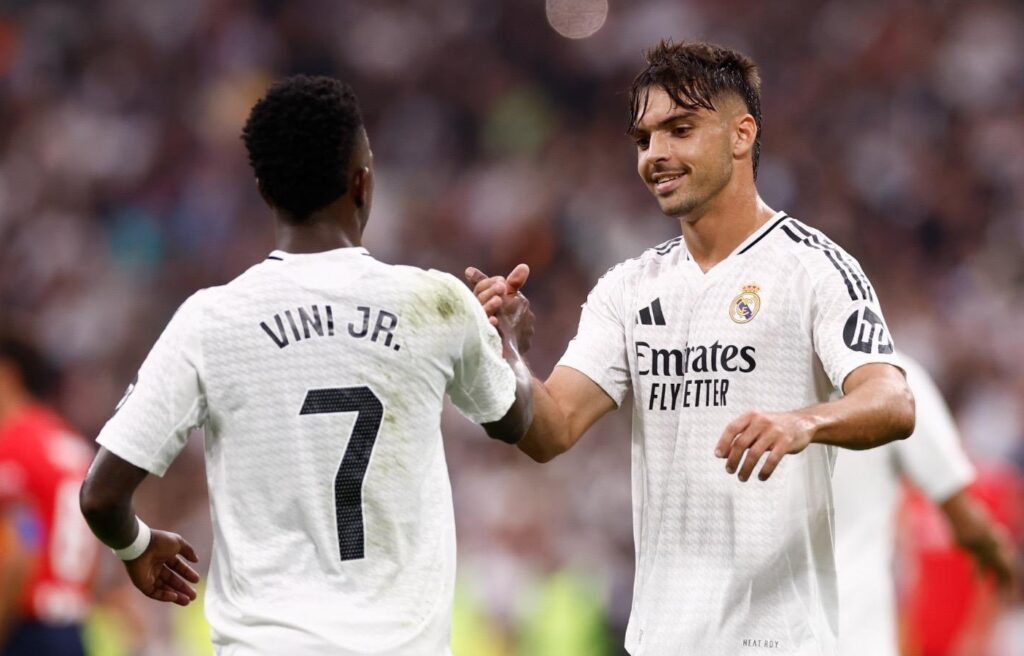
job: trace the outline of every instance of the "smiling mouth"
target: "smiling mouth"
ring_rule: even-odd
[[[678,186],[679,182],[686,174],[681,172],[680,173],[664,174],[655,175],[653,180],[655,193],[660,194],[666,193],[672,191]]]

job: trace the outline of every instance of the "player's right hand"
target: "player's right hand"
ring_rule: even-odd
[[[198,557],[191,545],[178,534],[152,529],[150,545],[138,558],[124,563],[133,584],[145,595],[156,600],[186,606],[198,596],[190,583],[195,584],[200,578],[198,573],[184,561],[198,562]]]
[[[511,328],[519,353],[525,353],[529,350],[534,332],[534,315],[530,307],[529,301],[520,291],[528,279],[530,272],[528,265],[519,263],[507,276],[488,276],[474,267],[466,268],[465,277],[468,283],[473,286],[473,291],[494,326],[503,331],[502,323],[506,320]]]

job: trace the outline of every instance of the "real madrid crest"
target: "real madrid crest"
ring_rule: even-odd
[[[737,323],[748,323],[756,316],[760,308],[761,302],[759,295],[760,287],[754,283],[749,283],[743,287],[742,293],[735,297],[731,303],[729,311],[731,319]]]

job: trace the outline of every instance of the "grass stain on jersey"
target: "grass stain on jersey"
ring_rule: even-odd
[[[463,303],[454,290],[445,284],[422,288],[412,295],[407,306],[403,308],[402,317],[408,325],[416,329],[448,322],[459,315]]]
[[[436,308],[438,313],[442,320],[449,320],[456,312],[456,305],[459,301],[454,296],[450,290],[444,290],[437,300]]]

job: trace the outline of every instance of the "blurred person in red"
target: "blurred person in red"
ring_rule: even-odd
[[[991,655],[1006,656],[1023,653],[1020,643],[1002,643],[996,634],[1007,600],[1019,600],[1019,576],[1015,590],[1003,577],[978,577],[978,571],[986,563],[970,545],[978,536],[965,535],[945,521],[943,514],[922,495],[916,492],[909,495],[902,517],[904,558],[910,573],[901,607],[904,653],[916,656],[974,656]],[[987,464],[979,465],[976,477],[964,494],[973,500],[977,512],[990,515],[995,523],[1008,529],[1011,542],[1008,546],[1010,559],[1020,555],[1019,546],[1024,535],[1024,486],[1019,473],[1010,466]]]
[[[78,509],[78,491],[91,459],[91,450],[56,414],[42,403],[55,377],[52,368],[35,348],[15,336],[1,335],[0,340],[0,656],[59,654],[66,656],[84,654],[80,628],[88,610],[96,564],[97,548]]]

